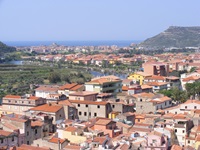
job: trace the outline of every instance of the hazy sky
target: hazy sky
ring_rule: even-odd
[[[176,26],[200,26],[200,0],[0,0],[0,41],[33,41],[63,40],[61,41],[70,40],[142,40],[155,35],[173,25]]]

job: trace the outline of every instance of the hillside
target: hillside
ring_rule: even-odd
[[[176,47],[180,48],[189,47],[195,47],[200,46],[200,27],[183,27],[171,26],[166,30],[155,36],[147,39],[143,42],[138,45],[145,48],[163,48]]]
[[[6,53],[8,53],[16,51],[16,48],[8,46],[5,44],[1,42],[0,43],[0,54],[1,56],[5,54]]]

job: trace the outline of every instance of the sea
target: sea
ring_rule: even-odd
[[[48,46],[53,44],[54,43],[59,44],[57,45],[70,46],[104,46],[102,45],[110,46],[115,45],[119,47],[123,47],[130,46],[132,43],[137,44],[143,41],[139,40],[124,40],[108,41],[104,40],[106,41],[4,41],[2,42],[9,46],[14,46],[18,47],[23,46],[40,46],[44,45]]]

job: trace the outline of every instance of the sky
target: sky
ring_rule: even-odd
[[[165,30],[170,26],[200,26],[200,0],[0,0],[0,41],[50,41],[54,40],[59,41],[98,40],[144,40],[157,34]]]

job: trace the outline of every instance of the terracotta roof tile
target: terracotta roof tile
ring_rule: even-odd
[[[67,139],[63,139],[52,137],[49,141],[49,142],[54,143],[58,143],[59,139],[61,144],[65,142],[66,140]]]
[[[3,131],[5,130],[0,130],[0,136],[8,136],[12,134],[14,132]]]
[[[16,148],[16,150],[50,150],[50,148],[46,148],[33,146],[24,144],[20,145],[22,146]]]
[[[38,106],[30,109],[30,110],[35,111],[47,112],[51,112],[55,113],[61,109],[62,109],[62,106],[58,105],[48,104],[43,104],[45,105]]]
[[[73,83],[71,84],[66,84],[62,86],[59,87],[59,90],[69,90],[74,87],[78,85],[77,83]]]
[[[31,121],[31,126],[33,127],[38,126],[42,126],[44,123],[41,121]]]

